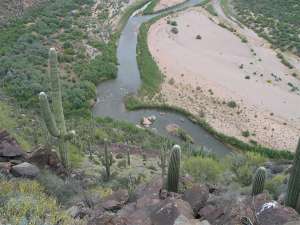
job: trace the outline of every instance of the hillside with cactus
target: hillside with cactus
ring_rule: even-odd
[[[157,2],[144,0],[81,0],[17,1],[0,2],[0,15],[9,18],[0,29],[0,225],[293,225],[300,225],[300,138],[294,137],[298,140],[296,148],[291,151],[279,151],[253,143],[247,143],[214,130],[206,121],[190,114],[188,110],[168,106],[144,105],[137,94],[150,92],[155,96],[161,74],[148,50],[147,33],[152,23],[166,15],[161,13],[152,19],[151,11],[143,15],[143,10]],[[141,70],[141,90],[135,94],[125,84],[134,83],[135,66]],[[103,116],[97,109],[106,106],[110,111],[110,116]],[[176,6],[170,6],[176,10],[187,10],[184,2]],[[126,111],[124,101],[130,106],[140,109],[134,112]],[[238,105],[233,101],[223,105],[233,110]],[[179,27],[176,21],[168,21],[166,26]],[[127,68],[125,80],[120,73],[120,68]],[[196,7],[207,2],[199,1],[196,6],[187,4],[187,8]],[[123,52],[120,46],[125,43],[128,51]],[[101,92],[104,84],[108,86],[108,92]],[[200,42],[204,36],[196,35],[196,40]],[[244,138],[254,135],[244,131]],[[136,64],[136,57],[139,64],[130,65],[132,58]],[[148,77],[154,71],[158,77]]]

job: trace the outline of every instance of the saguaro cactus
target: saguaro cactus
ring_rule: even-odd
[[[180,147],[181,146],[175,145],[172,150],[171,156],[170,158],[168,170],[167,185],[167,190],[170,192],[178,192],[179,180],[180,167],[181,155],[181,151]]]
[[[256,172],[253,180],[252,187],[252,194],[253,196],[259,194],[263,192],[265,183],[266,175],[266,169],[263,167],[259,167]]]
[[[110,178],[111,173],[110,168],[112,166],[113,162],[113,157],[111,152],[108,152],[108,148],[107,141],[105,141],[104,146],[104,158],[102,158],[102,164],[104,165],[106,174],[106,179],[109,180]]]
[[[68,153],[68,141],[74,136],[75,132],[73,131],[67,132],[65,124],[65,121],[63,112],[61,91],[61,87],[59,75],[59,71],[56,50],[52,47],[49,52],[49,70],[51,90],[52,106],[52,113],[47,96],[44,92],[39,93],[39,98],[42,115],[48,130],[51,135],[58,138],[59,146],[59,150],[60,156],[63,166],[67,169],[69,168]]]
[[[166,142],[162,147],[160,151],[160,162],[158,164],[159,168],[160,166],[162,171],[162,177],[164,181],[164,179],[166,174],[167,158],[168,146],[168,142]]]
[[[293,165],[291,172],[290,178],[289,178],[287,194],[286,201],[286,205],[291,207],[295,209],[297,208],[297,202],[299,197],[300,189],[300,139],[299,139],[297,148],[295,153]],[[300,209],[298,209],[298,213],[300,210]]]
[[[131,162],[130,152],[128,149],[127,154],[127,164],[130,168]]]

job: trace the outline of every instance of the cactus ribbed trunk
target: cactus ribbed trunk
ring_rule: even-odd
[[[259,167],[261,168],[258,168],[255,174],[252,185],[252,195],[254,196],[263,192],[265,183],[266,175],[266,169],[263,167]]]
[[[297,208],[297,202],[299,197],[300,187],[300,139],[299,139],[297,148],[295,153],[293,166],[292,169],[288,184],[287,196],[286,201],[286,205],[291,207],[295,209]],[[298,212],[300,212],[300,209],[298,209]]]
[[[106,174],[106,179],[109,180],[111,175],[110,167],[112,166],[113,158],[112,153],[110,152],[108,152],[108,146],[107,141],[105,141],[104,146],[104,158],[102,160],[102,164],[104,165]]]
[[[175,145],[172,150],[171,156],[170,158],[168,170],[167,185],[167,190],[170,192],[178,192],[179,182],[180,167],[181,155],[181,150],[179,146],[177,145]]]
[[[130,168],[131,162],[130,153],[128,149],[127,154],[127,164]]]
[[[59,70],[56,50],[52,47],[49,52],[49,69],[51,90],[52,104],[52,113],[51,111],[49,103],[47,96],[44,92],[41,92],[39,96],[40,104],[42,115],[48,130],[50,134],[58,139],[58,145],[60,157],[63,165],[66,169],[69,169],[68,150],[68,142],[74,135],[73,131],[67,133],[65,122],[63,111],[62,100],[61,88]]]

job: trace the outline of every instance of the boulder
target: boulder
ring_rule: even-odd
[[[261,225],[270,225],[268,224],[276,225],[280,225],[284,224],[288,222],[292,222],[297,221],[298,224],[300,224],[300,219],[298,214],[294,209],[287,207],[285,207],[274,201],[270,201],[265,203],[259,207],[257,212],[256,215],[257,215],[257,219]]]
[[[143,117],[141,123],[144,127],[150,127],[152,124],[151,120],[147,117]]]
[[[176,136],[179,128],[180,128],[180,126],[176,124],[168,124],[165,128],[168,133],[172,135]]]
[[[180,199],[178,199],[168,198],[157,205],[155,211],[154,209],[150,215],[150,218],[153,225],[174,225],[176,220],[181,216],[181,218],[186,217],[183,219],[194,219],[193,215],[193,211],[189,204],[189,203],[186,202]]]
[[[35,165],[26,162],[13,166],[11,171],[13,175],[17,177],[34,178],[38,175],[40,171],[39,170]]]
[[[29,155],[28,160],[29,162],[33,163],[38,166],[38,167],[43,168],[46,166],[48,166],[52,168],[56,168],[60,165],[60,161],[58,155],[55,150],[53,150],[40,146]]]
[[[24,153],[21,148],[17,143],[15,139],[14,138],[10,136],[8,132],[4,130],[0,130],[0,157],[8,158],[21,157],[25,154]]]
[[[120,210],[122,206],[121,203],[115,200],[106,200],[108,201],[104,201],[101,205],[105,210],[111,211],[115,211]]]
[[[201,185],[196,185],[198,184],[194,185],[189,189],[185,191],[183,196],[182,199],[188,202],[192,208],[195,216],[197,216],[198,213],[201,208],[204,207],[209,197],[209,190],[207,186]]]

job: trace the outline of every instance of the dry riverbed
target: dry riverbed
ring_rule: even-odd
[[[165,76],[159,96],[168,104],[181,107],[204,119],[218,131],[228,135],[236,137],[247,142],[256,142],[265,146],[280,149],[294,150],[300,133],[300,81],[292,76],[291,70],[284,66],[276,56],[276,52],[272,50],[267,42],[260,38],[252,31],[235,26],[236,34],[217,24],[223,23],[222,18],[213,17],[202,8],[197,7],[161,19],[150,27],[148,39],[149,49]],[[177,21],[177,26],[171,26],[169,21]],[[241,35],[247,39],[247,43],[241,42]],[[175,27],[179,30],[177,34],[171,31]]]

